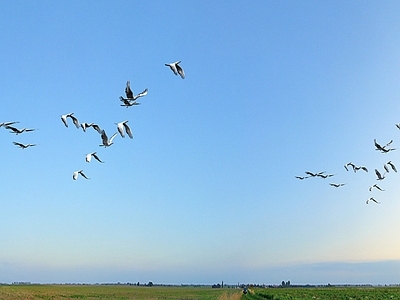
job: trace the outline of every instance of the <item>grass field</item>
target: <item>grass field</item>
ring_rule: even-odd
[[[214,289],[206,287],[174,287],[162,286],[144,287],[120,285],[0,285],[0,300],[22,299],[26,300],[41,299],[57,300],[60,299],[115,299],[119,300],[126,299],[148,299],[201,300],[209,300],[213,299],[224,300],[239,300],[242,295],[242,290],[238,289]]]
[[[335,287],[330,287],[328,288],[285,288],[263,289],[250,289],[250,292],[245,295],[243,295],[241,299],[246,300],[295,300],[299,299],[306,300],[349,300],[377,300],[396,299],[400,299],[400,288],[396,287],[360,287],[362,288],[354,287],[343,288]]]

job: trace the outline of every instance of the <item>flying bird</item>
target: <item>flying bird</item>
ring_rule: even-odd
[[[15,133],[16,135],[20,134],[24,132],[28,132],[35,131],[35,129],[26,129],[28,128],[18,129],[16,128],[11,126],[7,126],[4,128],[11,130],[10,133]]]
[[[148,89],[147,88],[140,93],[135,96],[133,92],[130,87],[130,81],[127,81],[126,85],[125,92],[127,98],[125,98],[130,101],[135,101],[139,98],[144,96],[147,95],[148,91]],[[120,100],[125,99],[121,95]]]
[[[120,100],[125,103],[120,105],[121,106],[125,106],[127,108],[131,106],[138,105],[139,105],[141,104],[135,101],[131,101],[128,99],[126,99],[122,97],[120,97]]]
[[[388,165],[391,167],[394,172],[397,172],[397,170],[394,164],[390,161],[388,161],[387,164]]]
[[[386,171],[382,176],[381,173],[376,169],[375,168],[375,172],[377,176],[377,180],[381,180],[385,179],[385,177]]]
[[[372,191],[373,188],[375,188],[381,191],[385,191],[384,190],[380,188],[377,184],[372,185],[369,189],[369,191]]]
[[[95,124],[93,123],[88,123],[84,122],[80,124],[80,126],[83,130],[85,132],[87,131],[85,130],[93,125]]]
[[[368,204],[370,200],[371,201],[372,201],[378,204],[380,204],[380,202],[379,202],[375,199],[372,197],[370,197],[367,201],[366,199],[366,204]]]
[[[97,152],[93,152],[86,155],[86,162],[90,163],[88,162],[90,162],[92,157],[93,157],[98,161],[101,163],[104,163],[104,161],[101,161],[99,157],[97,156]]]
[[[165,65],[165,66],[169,66],[171,70],[172,70],[175,75],[179,75],[183,79],[185,78],[185,74],[184,71],[180,65],[181,61],[177,61],[177,62],[166,64]]]
[[[101,131],[102,145],[98,145],[101,146],[108,147],[112,145],[113,144],[113,140],[117,135],[118,133],[117,132],[112,135],[110,139],[109,140],[106,134],[105,130],[103,130]]]
[[[4,127],[2,126],[6,127],[20,122],[2,122],[1,124],[0,122],[0,127]]]
[[[29,147],[36,146],[36,144],[24,144],[16,142],[13,142],[13,144],[21,148],[21,149],[25,149]]]
[[[310,177],[311,176],[295,176],[295,178],[302,180],[303,180]]]
[[[357,166],[353,168],[354,170],[354,172],[356,172],[361,169],[362,170],[366,172],[368,172],[368,169],[364,166]]]
[[[338,183],[340,184],[334,183],[330,183],[330,185],[337,188],[343,186],[347,184],[345,183]]]
[[[316,176],[320,177],[325,179],[329,177],[335,176],[337,174],[316,174]]]
[[[73,113],[66,116],[70,118],[71,118],[73,122],[77,129],[78,128],[79,130],[80,125],[78,120],[74,115],[73,117]]]
[[[61,115],[61,119],[63,123],[65,126],[66,127],[68,127],[67,117],[73,114],[74,113],[71,113],[67,114]]]
[[[128,120],[125,121],[117,123],[115,123],[117,126],[118,131],[120,134],[123,139],[125,136],[125,131],[132,140],[133,136],[133,135],[130,128],[127,124]]]
[[[396,124],[395,124],[398,129],[400,129],[400,123]]]
[[[83,172],[83,170],[80,170],[78,171],[73,172],[73,180],[77,180],[78,176],[80,175],[86,179],[91,179],[87,177]]]
[[[93,124],[90,126],[100,134],[102,133],[102,130],[99,126],[99,125],[91,123]]]
[[[396,150],[396,148],[386,148],[389,147],[393,142],[393,140],[390,140],[386,145],[382,146],[378,143],[377,142],[375,138],[374,140],[374,144],[376,148],[375,150],[378,150],[382,152],[383,153],[388,153],[390,151]]]
[[[315,173],[313,173],[308,171],[304,173],[306,173],[306,174],[311,176],[312,177],[320,176],[321,175],[325,173],[326,171]]]

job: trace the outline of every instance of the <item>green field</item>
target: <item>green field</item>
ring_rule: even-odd
[[[261,289],[250,289],[249,293],[242,296],[241,300],[295,300],[299,299],[322,300],[375,300],[396,299],[400,299],[400,288],[396,287],[348,287],[344,288],[338,287],[329,287],[324,288],[283,288]]]
[[[202,299],[209,300],[213,299],[226,300],[239,300],[243,292],[239,289],[228,288],[220,289],[213,289],[210,287],[177,287],[159,286],[147,287],[120,285],[0,285],[0,300],[21,299],[27,300],[34,299],[50,299],[54,300],[63,299],[120,299],[151,299],[198,300]]]
[[[373,300],[400,299],[400,288],[394,287],[348,287],[344,288],[338,287],[314,288],[250,288],[248,294],[243,294],[241,289],[228,288],[218,289],[213,289],[209,287],[174,287],[162,286],[144,287],[121,285],[0,285],[0,300],[19,299],[51,299],[53,300],[62,299],[150,299],[154,300],[159,299],[190,300],[209,300],[213,299],[222,300],[266,300],[270,299],[275,300],[294,300],[299,299],[322,300],[326,299],[337,300]]]

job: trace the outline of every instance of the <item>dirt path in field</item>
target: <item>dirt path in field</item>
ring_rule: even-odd
[[[228,295],[226,292],[217,299],[219,300],[240,300],[242,295],[242,292],[239,292],[234,294]]]

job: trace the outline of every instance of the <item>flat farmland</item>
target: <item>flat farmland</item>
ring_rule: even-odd
[[[47,299],[51,300],[66,299],[151,299],[198,300],[202,299],[209,300],[213,299],[224,300],[237,300],[241,298],[243,292],[239,289],[228,288],[220,289],[214,289],[210,287],[189,287],[159,286],[147,287],[120,285],[0,285],[0,300],[22,299],[26,300],[33,299]]]
[[[319,288],[313,287],[311,288],[284,288],[250,289],[248,293],[242,296],[242,300],[256,300],[261,299],[266,300],[295,300],[299,299],[304,300],[347,300],[377,300],[396,299],[400,299],[400,287],[329,287]]]

